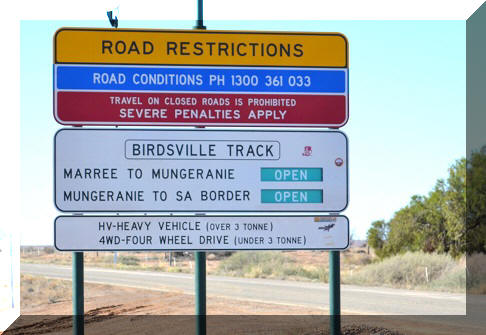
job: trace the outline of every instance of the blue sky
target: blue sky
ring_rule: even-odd
[[[446,178],[448,167],[457,159],[466,155],[466,76],[465,21],[205,21],[208,29],[342,32],[348,37],[350,48],[350,120],[342,129],[348,136],[350,148],[350,203],[344,214],[348,215],[355,238],[364,238],[371,221],[379,219],[389,219],[395,211],[407,204],[413,194],[428,194],[438,178]],[[60,127],[52,117],[52,39],[55,31],[63,26],[108,27],[107,21],[21,21],[21,30],[21,244],[53,244],[53,220],[58,214],[53,205],[53,135]],[[121,27],[191,29],[194,21],[121,21]]]

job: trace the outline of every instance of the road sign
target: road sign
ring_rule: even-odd
[[[282,131],[166,130],[62,129],[55,134],[55,204],[59,210],[69,212],[215,212],[340,212],[346,208],[348,200],[348,170],[347,139],[343,132],[335,131]]]
[[[69,125],[171,125],[337,127],[343,126],[348,120],[348,47],[346,37],[336,33],[307,33],[161,30],[97,29],[62,28],[56,32],[54,40],[54,116],[59,123]]]
[[[62,251],[77,251],[168,250],[174,251],[207,250],[345,250],[349,244],[349,222],[346,216],[322,216],[318,217],[306,216],[293,217],[271,216],[246,217],[240,216],[123,216],[61,216],[55,219],[55,247]]]

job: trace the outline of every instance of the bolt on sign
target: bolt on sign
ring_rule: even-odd
[[[346,135],[339,131],[268,131],[216,130],[94,129],[62,129],[55,134],[54,182],[55,204],[60,211],[73,212],[243,212],[341,212],[348,204],[348,144]]]
[[[340,127],[348,121],[348,42],[341,33],[312,33],[174,30],[94,29],[63,28],[56,32],[54,39],[54,117],[60,123],[66,125],[154,125],[235,126]]]
[[[55,247],[61,251],[122,251],[155,250],[189,251],[196,250],[343,250],[349,246],[349,222],[346,216],[322,216],[318,217],[306,216],[255,216],[251,217],[237,216],[81,216],[61,216],[55,219]]]

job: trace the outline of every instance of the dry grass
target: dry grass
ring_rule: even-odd
[[[265,264],[258,264],[249,271],[245,271],[246,274],[241,276],[260,278],[265,277],[298,280],[327,280],[327,274],[329,255],[324,251],[278,251],[272,252],[268,251],[258,253],[278,255],[272,260],[281,263],[277,268],[275,273],[271,274],[267,264],[272,262],[266,255]],[[168,260],[168,253],[160,252],[118,252],[117,263],[114,265],[114,252],[84,252],[84,259],[85,265],[91,267],[100,267],[125,270],[147,270],[151,271],[192,273],[194,268],[192,253],[188,253],[184,256],[173,256],[174,261],[170,267]],[[43,250],[32,249],[22,254],[21,261],[27,263],[57,264],[70,265],[72,261],[70,252],[61,252],[48,248],[48,253]],[[371,262],[372,256],[368,255],[365,249],[353,248],[342,253],[342,261],[341,268],[343,273],[355,271]],[[226,272],[221,264],[229,258],[228,253],[220,252],[207,253],[207,274],[234,275],[240,271]],[[236,255],[248,253],[244,251],[233,253],[233,257],[241,257]]]
[[[251,278],[264,278],[300,280],[314,280],[323,282],[327,282],[328,278],[328,274],[327,267],[299,263],[294,259],[283,253],[271,251],[264,251],[252,252],[248,251],[246,252],[238,252],[223,260],[220,264],[216,272],[217,274]]]
[[[21,300],[21,309],[28,307],[37,306],[45,304],[52,304],[72,299],[71,298],[71,291],[72,293],[71,281],[53,279],[49,279],[42,277],[33,276],[26,274],[21,274],[21,283],[20,288]]]
[[[387,258],[379,262],[371,264],[352,274],[342,276],[343,283],[372,286],[386,286],[399,288],[416,289],[423,289],[458,292],[464,292],[466,289],[466,273],[465,264],[452,258],[451,256],[444,254],[431,254],[419,252],[408,253]]]
[[[411,253],[388,258],[380,262],[373,254],[368,254],[366,248],[352,248],[341,253],[341,275],[343,283],[372,286],[385,286],[401,288],[464,292],[466,284],[466,259],[456,260],[446,255]],[[207,253],[207,273],[213,274],[255,278],[268,278],[327,282],[329,262],[328,252],[322,251],[263,251],[255,252],[241,251],[228,256],[224,253]],[[168,253],[160,252],[118,252],[117,264],[114,264],[114,252],[85,252],[85,266],[131,270],[142,270],[191,273],[194,267],[192,253],[174,256],[175,262],[169,267]],[[469,292],[486,294],[486,257],[482,255],[474,255],[467,258],[468,272],[467,280]],[[34,251],[22,254],[22,261],[34,263],[71,264],[71,253],[52,250],[45,252]]]
[[[144,252],[117,252],[116,263],[115,260],[114,252],[84,252],[84,262],[86,266],[93,267],[99,267],[123,270],[143,270],[167,272],[191,272],[193,267],[193,261],[188,258],[174,257],[175,260],[170,267],[166,253]],[[61,252],[57,251],[49,252],[35,252],[23,253],[20,260],[25,263],[51,264],[68,265],[72,265],[72,254],[69,252]]]
[[[235,253],[229,257],[223,259],[214,272],[215,274],[255,278],[268,278],[328,282],[329,253],[325,251],[260,251],[256,252],[242,251]],[[352,248],[341,253],[341,270],[342,274],[354,273],[352,271],[357,271],[372,262],[372,256],[368,254],[364,248]]]

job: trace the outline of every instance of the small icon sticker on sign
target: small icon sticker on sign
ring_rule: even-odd
[[[335,165],[339,167],[343,165],[344,162],[342,158],[336,158],[335,163]]]
[[[322,230],[330,232],[330,230],[336,225],[333,223],[325,226],[322,226],[317,229]]]
[[[301,154],[304,156],[311,156],[312,154],[312,147],[310,146],[305,146],[304,148],[304,152]]]

